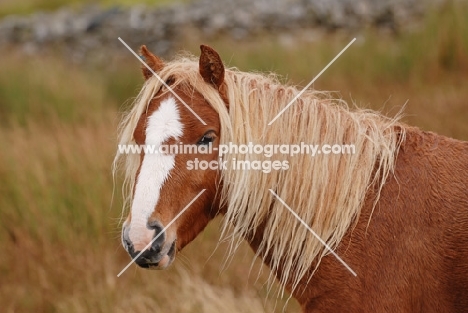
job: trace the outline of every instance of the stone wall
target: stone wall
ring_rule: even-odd
[[[132,46],[137,46],[143,43],[147,44],[157,53],[163,55],[169,51],[176,40],[180,38],[184,29],[195,29],[203,35],[210,36],[221,35],[241,39],[267,32],[289,32],[298,28],[353,29],[369,26],[387,28],[395,30],[402,28],[413,20],[417,20],[435,0],[258,0],[254,1],[246,0],[231,1],[227,0],[195,0],[185,4],[173,4],[155,8],[142,5],[135,5],[129,8],[112,7],[104,9],[94,6],[89,6],[76,10],[66,7],[54,12],[40,12],[27,16],[8,16],[0,21],[0,46],[15,45],[28,52],[35,52],[43,48],[57,45],[64,46],[78,56],[96,49],[122,47],[116,37],[121,37]]]

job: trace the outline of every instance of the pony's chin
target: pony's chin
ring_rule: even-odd
[[[153,269],[159,270],[163,270],[170,266],[172,264],[173,260],[169,255],[166,255],[162,257],[162,258],[159,262],[156,268]]]

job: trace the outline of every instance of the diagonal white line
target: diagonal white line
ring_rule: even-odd
[[[151,246],[153,242],[159,238],[161,234],[162,234],[180,217],[206,190],[207,189],[204,189],[197,194],[194,199],[192,199],[190,203],[185,206],[182,210],[182,211],[177,214],[172,221],[167,224],[167,226],[162,229],[161,232],[156,235],[153,239],[137,256],[133,258],[129,264],[116,276],[119,277],[130,267],[131,263],[132,264]]]
[[[154,76],[175,96],[198,120],[204,125],[207,125],[202,118],[193,111],[193,109],[188,106],[185,101],[181,99],[177,93],[163,81],[157,73],[153,71],[153,69],[148,66],[146,62],[145,62],[126,44],[124,40],[119,37],[118,36],[118,40],[136,57],[147,69],[151,71]]]
[[[310,228],[308,224],[303,221],[284,201],[284,200],[279,197],[272,189],[269,189],[270,192],[288,209],[301,223],[304,226],[325,246],[327,250],[329,250],[331,254],[332,254],[350,271],[352,275],[357,276],[357,274],[351,269],[349,265],[342,260],[331,248],[328,244],[324,241]]]
[[[287,106],[280,111],[268,124],[268,126],[271,126],[275,120],[287,110],[304,92],[322,75],[328,68],[331,65],[340,57],[342,53],[344,53],[347,49],[356,39],[357,38],[353,38],[350,43],[337,54],[334,59],[331,60],[322,70],[318,75],[313,78],[311,82],[304,88],[289,102]]]

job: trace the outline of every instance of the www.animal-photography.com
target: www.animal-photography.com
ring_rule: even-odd
[[[0,247],[0,305],[2,312],[76,313],[93,312],[247,313],[268,312],[401,312],[468,313],[468,19],[467,0],[358,0],[282,0],[236,1],[220,0],[134,1],[84,0],[5,0],[0,5]]]

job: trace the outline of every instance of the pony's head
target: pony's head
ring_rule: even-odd
[[[301,92],[294,86],[284,85],[273,75],[241,72],[234,68],[225,69],[219,56],[213,49],[202,45],[199,61],[189,57],[180,57],[166,64],[142,46],[141,55],[152,70],[142,67],[146,81],[133,106],[122,122],[120,145],[144,145],[148,150],[125,155],[125,195],[131,211],[123,225],[122,237],[123,245],[133,258],[144,251],[135,262],[142,267],[165,268],[173,262],[176,252],[192,241],[217,214],[224,215],[223,234],[228,230],[233,252],[238,245],[238,240],[246,239],[285,286],[287,282],[293,290],[327,252],[322,242],[311,236],[309,230],[272,195],[273,190],[330,247],[335,248],[358,217],[368,191],[376,189],[376,200],[387,176],[392,172],[395,158],[404,133],[398,130],[398,121],[367,110],[351,111],[343,101],[331,99],[328,94],[312,90]],[[188,153],[173,152],[151,153],[150,148],[178,146],[180,143],[199,147],[212,146],[208,152],[197,149]],[[352,146],[355,153],[347,154],[312,153],[309,148],[322,145]],[[270,149],[293,144],[301,148],[301,153],[295,155]],[[240,146],[261,146],[263,153],[241,153]],[[223,161],[219,161],[220,149],[232,143],[240,149],[222,153]],[[273,126],[269,124],[281,110],[282,113]],[[285,105],[295,103],[284,111]],[[265,153],[269,145],[270,153]]]
[[[227,107],[224,85],[224,67],[218,54],[212,48],[202,45],[199,63],[187,58],[184,62],[165,64],[161,59],[151,53],[144,45],[141,49],[141,57],[150,68],[142,67],[145,84],[132,109],[123,122],[120,144],[139,148],[126,155],[126,172],[130,211],[123,225],[121,242],[132,258],[145,250],[135,262],[142,267],[147,268],[164,269],[173,262],[176,252],[193,240],[218,213],[219,207],[216,198],[216,192],[219,181],[216,168],[188,168],[189,160],[208,163],[217,160],[220,131],[219,115],[207,101],[223,102],[223,106]],[[187,153],[174,153],[176,148],[183,150],[183,146],[191,146]],[[181,214],[182,210],[204,189],[206,190]],[[192,149],[201,146],[208,146],[210,150]],[[200,81],[195,84],[198,89],[193,86],[193,81]]]

